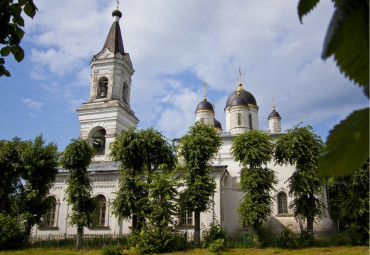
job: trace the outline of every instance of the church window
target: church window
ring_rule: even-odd
[[[128,104],[128,91],[129,93],[128,89],[128,86],[126,82],[123,83],[122,92],[122,101],[127,104]]]
[[[106,214],[106,200],[104,196],[103,195],[99,195],[95,198],[96,200],[96,204],[97,206],[94,213],[93,227],[103,227],[105,226]]]
[[[238,126],[241,126],[242,118],[242,114],[240,113],[239,112],[237,116],[238,118]]]
[[[278,205],[278,214],[284,214],[288,213],[288,207],[287,198],[287,194],[284,192],[280,192],[277,197]]]
[[[48,197],[46,201],[49,204],[46,212],[42,218],[42,227],[54,227],[56,222],[55,220],[56,212],[56,199],[53,197]]]
[[[95,150],[96,155],[104,155],[105,153],[105,138],[106,132],[104,129],[100,129],[96,131],[92,136],[93,147]]]
[[[249,122],[250,130],[252,130],[252,116],[253,115],[249,114]]]
[[[105,77],[103,77],[99,79],[97,91],[97,97],[96,97],[97,99],[101,98],[105,98],[107,97],[108,87],[108,79]]]
[[[189,210],[186,210],[184,207],[180,206],[180,210],[179,221],[180,226],[193,226],[193,212]],[[181,201],[185,199],[184,195],[181,195],[180,198]]]

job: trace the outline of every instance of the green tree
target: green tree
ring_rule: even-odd
[[[10,141],[2,140],[0,144],[0,212],[9,214],[15,216],[19,216],[23,223],[24,230],[24,234],[28,236],[33,225],[39,223],[42,216],[47,210],[47,202],[45,198],[55,179],[57,172],[58,159],[57,146],[53,143],[46,144],[41,134],[33,140],[23,141],[19,138],[14,138]]]
[[[213,126],[197,122],[196,121],[195,125],[190,127],[188,133],[181,138],[181,142],[179,146],[179,154],[184,160],[186,170],[185,177],[185,182],[186,188],[184,192],[185,201],[183,202],[187,210],[194,211],[195,231],[195,242],[198,246],[200,242],[200,213],[206,211],[212,203],[212,198],[215,191],[216,185],[211,173],[212,169],[210,161],[218,151],[221,146],[221,139],[219,134],[215,130]]]
[[[17,202],[17,211],[22,212],[21,217],[25,222],[25,233],[29,234],[33,225],[40,223],[41,218],[45,213],[49,205],[48,201],[45,198],[53,184],[58,170],[58,157],[57,146],[53,143],[46,144],[41,135],[32,140],[24,142],[21,155],[24,166],[24,171],[21,175],[21,178],[25,181],[23,185],[20,181],[19,188],[20,193],[16,200]]]
[[[322,58],[326,59],[333,55],[338,67],[342,73],[357,84],[364,89],[365,96],[369,97],[369,0],[333,0],[334,4],[335,10],[328,28],[323,47]],[[355,111],[337,125],[332,129],[326,143],[325,151],[322,155],[319,166],[320,174],[328,176],[332,175],[339,176],[349,175],[362,166],[366,161],[369,155],[369,107],[361,110]],[[298,13],[301,23],[303,17],[311,11],[317,5],[320,0],[300,0],[298,6]]]
[[[3,45],[0,51],[0,77],[4,75],[6,76],[10,76],[9,71],[5,67],[5,59],[2,57],[5,57],[12,53],[16,61],[19,62],[23,60],[24,56],[24,52],[20,45],[21,40],[24,36],[24,32],[21,27],[24,27],[24,20],[21,15],[22,11],[28,16],[32,18],[36,15],[37,8],[33,2],[33,0],[18,0],[17,3],[13,3],[13,0],[2,0],[0,3],[0,44]]]
[[[361,241],[364,245],[369,239],[369,198],[370,194],[369,189],[369,160],[363,166],[354,172],[351,176],[343,177],[333,177],[329,179],[328,184],[330,203],[330,209],[332,218],[338,223],[340,230],[353,230],[361,234]]]
[[[277,164],[288,164],[295,165],[296,169],[288,180],[290,191],[290,195],[293,195],[294,199],[291,205],[295,217],[304,217],[307,222],[307,231],[313,232],[314,217],[319,217],[323,214],[324,205],[317,197],[322,191],[322,182],[317,175],[318,169],[317,170],[319,156],[323,149],[323,143],[320,137],[313,133],[312,127],[308,126],[304,127],[299,127],[297,126],[292,129],[290,129],[277,140],[275,148],[275,156]]]
[[[111,151],[110,156],[113,160],[121,162],[120,171],[119,189],[116,193],[116,197],[112,203],[113,213],[121,219],[131,219],[133,230],[139,230],[141,227],[146,217],[150,212],[148,196],[149,196],[148,186],[151,182],[151,178],[153,173],[161,169],[161,165],[166,165],[169,169],[173,169],[176,164],[176,159],[173,147],[160,132],[156,131],[152,128],[144,130],[131,129],[127,131],[123,131],[121,135],[117,137],[110,147]]]
[[[243,166],[239,186],[243,193],[243,197],[239,204],[238,211],[240,221],[246,225],[252,225],[254,230],[258,230],[262,224],[272,212],[273,199],[270,192],[274,190],[274,184],[277,184],[277,180],[274,171],[266,167],[267,163],[271,160],[273,152],[273,147],[268,134],[253,130],[240,135],[234,139],[231,149],[231,153],[237,161],[239,161]]]
[[[87,140],[77,140],[73,139],[63,152],[60,159],[60,164],[64,169],[69,170],[69,175],[66,182],[68,186],[65,192],[67,202],[72,208],[69,223],[73,226],[77,226],[77,233],[76,248],[80,248],[82,243],[83,226],[84,227],[90,226],[93,221],[95,208],[92,196],[92,186],[87,169],[94,155],[94,151]]]

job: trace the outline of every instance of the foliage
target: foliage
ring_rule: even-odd
[[[32,0],[20,0],[16,2],[18,3],[13,3],[13,0],[4,0],[0,2],[0,28],[1,26],[0,35],[0,44],[4,45],[0,51],[0,77],[4,75],[6,76],[10,76],[9,71],[4,67],[5,61],[4,57],[8,56],[11,52],[14,57],[14,59],[18,62],[22,61],[24,57],[24,52],[20,45],[21,40],[24,35],[24,30],[20,27],[24,27],[24,20],[21,15],[22,11],[31,18],[33,18],[37,10],[35,5]]]
[[[195,243],[197,246],[200,242],[200,212],[206,211],[210,205],[215,191],[216,185],[211,173],[210,161],[221,146],[221,140],[220,136],[216,131],[213,126],[204,124],[196,121],[195,125],[190,127],[188,133],[181,138],[181,143],[179,146],[179,155],[183,158],[186,170],[185,177],[185,182],[186,188],[183,194],[185,199],[183,202],[186,209],[190,211],[194,211],[195,225]]]
[[[235,159],[241,163],[244,167],[241,171],[240,181],[239,186],[243,193],[243,197],[239,204],[238,210],[239,220],[246,225],[252,225],[255,230],[259,229],[263,222],[271,214],[272,210],[273,199],[270,194],[274,189],[274,185],[277,181],[274,171],[262,166],[265,165],[272,159],[273,147],[269,139],[269,135],[261,132],[253,130],[240,135],[234,139],[231,152]]]
[[[334,4],[335,10],[328,28],[325,40],[322,55],[324,60],[333,55],[341,72],[363,88],[366,96],[369,97],[369,0],[333,0]],[[368,144],[369,136],[369,108],[353,112],[350,116],[332,129],[328,138],[326,151],[320,161],[320,174],[328,176],[331,175],[342,176],[350,174],[360,167],[366,160],[369,154],[369,148]],[[300,0],[298,6],[298,14],[301,21],[303,16],[310,12],[317,4],[320,0]]]
[[[46,211],[48,207],[48,202],[44,199],[52,185],[58,170],[57,168],[58,160],[57,146],[53,143],[46,144],[41,134],[33,140],[23,141],[19,138],[14,138],[10,141],[4,140],[0,141],[0,170],[0,212],[18,216],[24,223],[23,227],[26,235],[30,233],[32,225],[39,223],[42,216]]]
[[[330,134],[326,143],[326,147],[320,161],[319,167],[321,175],[329,175],[342,176],[349,175],[362,166],[366,161],[369,155],[369,107],[361,110],[355,111],[345,120],[344,120],[339,124],[334,127]]]
[[[60,158],[60,163],[63,168],[70,171],[66,183],[68,186],[65,192],[67,202],[71,207],[71,212],[69,222],[70,225],[77,227],[78,235],[76,247],[80,249],[83,227],[90,226],[93,221],[95,207],[93,198],[91,197],[92,193],[92,185],[88,174],[87,169],[94,155],[94,151],[90,146],[88,140],[77,140],[73,139],[69,145],[65,149]]]
[[[212,252],[213,253],[219,254],[220,252],[221,251],[225,249],[225,240],[220,238],[218,239],[217,239],[210,243],[208,247],[208,251]]]
[[[169,171],[175,168],[177,162],[174,152],[174,148],[159,131],[155,131],[152,127],[145,130],[140,130],[132,129],[125,131],[111,143],[111,158],[121,162],[120,171],[119,189],[116,193],[116,197],[112,203],[112,213],[122,219],[127,219],[132,218],[133,230],[139,230],[145,218],[150,218],[158,222],[165,220],[168,224],[176,208],[173,202],[176,195],[176,181],[170,181],[174,173],[159,174],[160,170],[168,169]],[[163,208],[152,205],[156,203],[162,203]],[[164,210],[167,208],[172,208],[172,210]]]
[[[324,204],[316,196],[322,193],[322,181],[318,178],[317,173],[318,158],[323,148],[323,143],[320,137],[313,133],[312,127],[308,126],[304,127],[299,127],[297,126],[292,129],[287,130],[287,133],[283,135],[277,140],[275,150],[275,156],[277,164],[287,164],[296,165],[296,169],[288,180],[289,184],[290,192],[294,199],[291,205],[295,217],[304,216],[307,221],[307,230],[311,232],[313,231],[313,224],[314,218],[318,216],[320,217],[324,208]]]
[[[103,246],[101,249],[101,255],[121,255],[123,250],[123,248],[119,246]]]
[[[20,225],[16,218],[11,216],[11,215],[0,213],[0,250],[5,249],[13,248],[22,247],[22,244],[24,236],[23,229]]]
[[[347,246],[352,244],[352,242],[350,236],[346,233],[339,233],[332,236],[332,238],[331,243],[336,246],[340,246],[344,245]]]
[[[298,234],[294,233],[289,227],[285,227],[283,232],[281,234],[278,239],[279,246],[283,248],[293,249],[298,247],[298,241],[299,237]]]
[[[358,240],[361,244],[369,240],[369,198],[370,194],[369,189],[369,160],[363,166],[354,172],[351,176],[345,177],[336,177],[329,179],[328,184],[331,214],[334,221],[338,222],[341,230],[351,230],[360,234],[360,238]]]
[[[184,249],[185,247],[184,237],[172,227],[164,225],[157,226],[156,224],[149,224],[144,225],[140,231],[134,231],[130,236],[129,242],[131,245],[131,249],[137,252],[142,253],[155,253],[168,252],[180,250]]]
[[[222,228],[220,224],[216,221],[210,224],[209,229],[204,229],[202,233],[202,242],[203,242],[202,246],[205,248],[209,247],[210,244],[218,239],[225,239],[227,234],[226,230]]]

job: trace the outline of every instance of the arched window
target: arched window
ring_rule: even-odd
[[[103,195],[99,195],[95,198],[96,200],[96,204],[97,206],[95,212],[93,224],[94,227],[103,227],[105,226],[106,214],[106,200],[104,196]]]
[[[253,115],[249,114],[249,120],[250,130],[252,130],[252,116]]]
[[[105,98],[107,97],[108,87],[108,79],[105,77],[101,77],[99,80],[97,90],[97,97],[96,97],[97,99],[101,98]]]
[[[284,192],[280,192],[277,197],[278,207],[278,214],[286,214],[288,213],[288,209],[287,194]]]
[[[180,206],[180,210],[179,221],[180,226],[193,226],[193,212],[185,209],[184,207]],[[184,195],[181,195],[180,197],[180,201],[184,201],[182,200],[186,199]]]
[[[242,117],[242,114],[240,113],[237,114],[238,120],[238,126],[241,126],[241,122],[243,121],[241,121]]]
[[[93,147],[95,150],[96,155],[104,155],[105,153],[105,139],[106,131],[102,128],[97,130],[93,133],[92,138]]]
[[[122,92],[122,101],[127,104],[128,104],[128,96],[129,92],[128,90],[128,86],[126,82],[123,83]]]
[[[42,222],[41,226],[44,227],[54,227],[56,222],[55,220],[56,212],[56,201],[55,197],[49,196],[51,197],[46,198],[46,202],[48,203],[48,208],[46,212],[42,218]]]

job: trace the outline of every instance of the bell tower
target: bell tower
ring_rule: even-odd
[[[102,50],[97,54],[93,56],[90,66],[92,70],[91,77],[91,84],[89,101],[83,104],[77,111],[81,125],[80,134],[80,139],[88,139],[95,149],[96,153],[93,161],[106,161],[110,159],[106,156],[109,154],[109,144],[124,131],[136,126],[139,121],[130,107],[131,78],[134,72],[129,54],[125,52],[119,24],[119,20],[123,14],[117,9],[112,12],[113,19],[113,23],[109,32]]]

